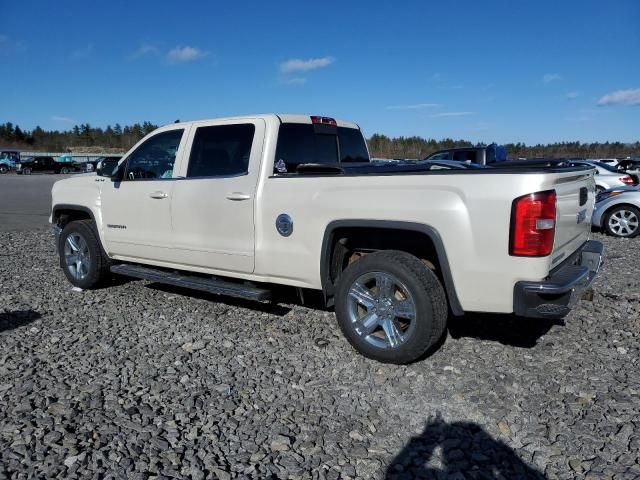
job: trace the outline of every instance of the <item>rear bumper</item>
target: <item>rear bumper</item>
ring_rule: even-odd
[[[591,240],[586,242],[568,259],[552,271],[547,279],[540,282],[521,281],[516,283],[514,290],[514,313],[519,316],[538,318],[561,318],[567,315],[580,298],[584,290],[588,288],[594,279],[600,267],[603,253],[603,246],[601,242]]]

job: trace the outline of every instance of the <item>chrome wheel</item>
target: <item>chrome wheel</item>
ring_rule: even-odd
[[[608,223],[609,230],[614,234],[618,236],[629,236],[634,234],[638,230],[639,224],[639,219],[637,214],[631,210],[621,209],[616,211],[609,216]]]
[[[71,232],[67,237],[64,244],[64,256],[66,267],[71,276],[77,280],[82,280],[89,274],[90,258],[89,248],[85,239],[78,232]]]
[[[358,335],[369,343],[379,348],[395,348],[406,342],[411,336],[415,328],[416,306],[413,298],[407,287],[400,280],[390,273],[382,272],[369,272],[357,278],[348,291],[347,309],[352,328]]]

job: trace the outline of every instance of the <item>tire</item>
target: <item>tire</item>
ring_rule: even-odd
[[[31,175],[32,171],[32,169],[30,168],[24,168],[22,172],[23,172],[24,175]]]
[[[63,174],[67,174],[69,173],[69,169],[65,167],[64,167],[60,169],[58,173]]]
[[[605,215],[603,222],[603,227],[607,234],[617,237],[624,238],[633,238],[640,234],[640,210],[632,205],[619,205],[610,209]]]
[[[344,335],[356,350],[366,357],[385,363],[404,364],[417,360],[436,344],[445,331],[448,312],[445,292],[436,275],[417,258],[405,252],[389,250],[371,253],[351,264],[341,274],[335,296],[335,310],[338,323]]]
[[[0,166],[0,174],[4,174],[8,173],[9,169],[9,167],[7,165],[3,164],[1,165]]]
[[[81,220],[68,223],[62,230],[59,240],[58,249],[60,260],[60,265],[69,282],[75,286],[84,289],[90,289],[98,287],[110,278],[110,261],[102,247],[93,221],[89,220]],[[81,251],[80,257],[76,252]]]

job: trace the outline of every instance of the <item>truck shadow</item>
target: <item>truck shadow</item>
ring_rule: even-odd
[[[520,459],[514,450],[503,442],[495,439],[476,423],[468,422],[458,422],[448,423],[437,417],[429,421],[420,435],[412,438],[408,443],[391,462],[386,472],[385,480],[461,478],[504,479],[526,479],[545,480],[546,476]]]
[[[33,310],[29,309],[30,310],[6,311],[0,314],[0,333],[18,328],[29,324],[41,318],[41,314]]]
[[[146,287],[163,292],[222,304],[233,307],[245,308],[282,317],[291,311],[291,308],[283,306],[278,302],[289,303],[295,303],[288,299],[288,301],[279,297],[276,292],[271,302],[261,302],[226,296],[180,287],[159,283],[148,283]]]
[[[548,333],[552,327],[564,324],[562,320],[548,319],[531,319],[508,314],[468,313],[461,317],[449,316],[448,325],[449,332],[453,338],[469,337],[484,340],[495,341],[505,345],[523,348],[534,348],[541,337]]]

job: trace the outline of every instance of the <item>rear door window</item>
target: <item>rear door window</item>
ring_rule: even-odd
[[[192,146],[187,173],[187,178],[202,177],[231,176],[247,174],[255,129],[254,124],[238,124],[234,125],[222,125],[201,127],[197,128]]]

